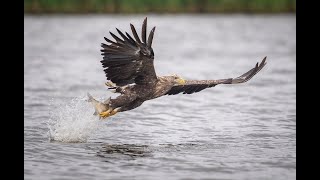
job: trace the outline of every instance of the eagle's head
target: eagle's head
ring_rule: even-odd
[[[179,76],[175,74],[171,74],[173,75],[163,76],[159,76],[157,77],[161,84],[162,83],[172,83],[174,85],[185,85],[186,83],[186,81],[182,78]]]
[[[184,79],[181,77],[175,74],[172,75],[174,81],[174,85],[184,85],[186,83]]]

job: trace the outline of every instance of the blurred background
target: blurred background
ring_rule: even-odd
[[[24,9],[25,13],[30,13],[34,14],[39,13],[292,13],[296,11],[296,0],[25,0]]]
[[[24,0],[24,171],[25,179],[194,179],[222,179],[245,180],[275,179],[279,180],[296,179],[296,0]],[[111,38],[109,31],[117,34],[115,27],[132,35],[129,23],[134,24],[140,36],[142,21],[148,16],[148,33],[154,25],[156,29],[152,45],[155,55],[154,65],[157,75],[177,74],[186,79],[198,80],[237,77],[252,68],[267,55],[267,65],[247,83],[235,85],[221,85],[190,95],[165,96],[146,102],[139,107],[130,111],[120,113],[102,122],[93,114],[94,108],[85,101],[87,91],[99,100],[118,95],[108,91],[104,84],[106,80],[100,60],[102,60],[100,43],[106,43],[103,37]]]

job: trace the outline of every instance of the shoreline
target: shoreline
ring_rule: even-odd
[[[129,14],[127,15],[136,14],[144,14],[148,13],[163,14],[171,13],[169,14],[184,14],[188,13],[195,14],[212,14],[210,13],[219,14],[241,13],[252,14],[266,14],[289,13],[296,13],[296,0],[278,0],[274,1],[268,0],[190,0],[186,1],[182,0],[152,0],[154,1],[146,0],[83,0],[85,1],[73,0],[64,1],[58,0],[24,0],[24,14],[54,14],[58,13],[69,14]]]

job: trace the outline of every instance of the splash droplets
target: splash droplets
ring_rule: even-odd
[[[49,130],[48,135],[50,141],[69,142],[77,143],[78,142],[86,142],[91,135],[93,134],[94,130],[97,130],[101,121],[99,121],[98,117],[93,115],[94,110],[92,106],[87,102],[85,97],[79,97],[71,100],[69,103],[60,105],[56,107],[52,106],[50,107],[55,108],[50,112],[52,113],[49,120],[48,125]]]

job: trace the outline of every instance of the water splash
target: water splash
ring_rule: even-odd
[[[72,143],[81,142],[86,142],[91,135],[92,135],[94,131],[98,129],[101,122],[98,117],[93,115],[94,110],[91,104],[86,101],[87,97],[78,97],[73,99],[68,103],[63,105],[59,105],[58,107],[51,111],[51,115],[49,120],[47,124],[49,128],[48,136],[50,141],[69,142],[74,142]]]

